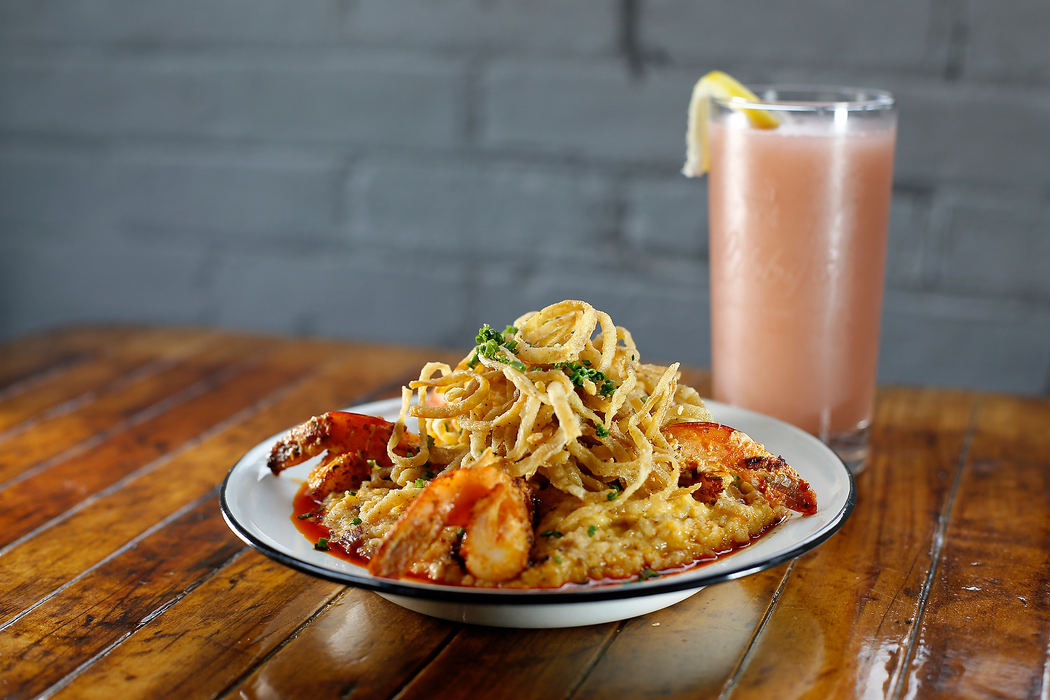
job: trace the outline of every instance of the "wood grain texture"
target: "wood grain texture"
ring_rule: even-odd
[[[134,629],[118,644],[66,683],[56,697],[81,698],[143,697],[207,697],[215,695],[237,680],[240,674],[282,642],[340,591],[342,586],[303,575],[250,550],[183,595],[175,604],[161,611],[146,624]],[[163,657],[163,663],[150,662]]]
[[[0,636],[0,676],[30,695],[41,692],[134,631],[136,627],[213,573],[215,569],[244,547],[214,515],[214,500],[207,499],[165,527],[122,551],[40,602],[36,607],[5,625]]]
[[[83,327],[36,334],[8,342],[0,346],[0,395],[26,388],[23,383],[31,384],[45,378],[49,372],[83,362],[89,362],[105,349],[142,333],[142,329],[107,327]]]
[[[775,593],[787,575],[788,565],[784,565],[748,577],[710,587],[672,607],[627,621],[573,696],[577,700],[605,698],[613,687],[618,698],[678,698],[715,697],[724,689],[749,648],[755,631],[768,610]]]
[[[0,578],[0,623],[61,585],[181,508],[206,495],[220,482],[238,457],[262,439],[332,407],[341,406],[403,377],[402,363],[390,363],[384,350],[365,350],[354,354],[358,361],[347,362],[344,356],[319,365],[311,375],[287,386],[258,411],[170,451],[137,473],[113,491],[101,492],[50,520],[46,525],[1,553],[5,568],[10,575]],[[40,561],[52,562],[41,571]],[[303,357],[309,359],[313,355],[304,351]]]
[[[839,533],[817,549],[801,557],[732,686],[733,697],[847,697],[876,688],[879,695],[891,693],[897,684],[913,625],[919,612],[924,581],[931,567],[932,543],[937,530],[937,520],[946,508],[954,474],[958,469],[974,407],[973,397],[901,389],[883,395],[875,421],[872,462],[858,479],[858,498],[854,513]]]
[[[1050,401],[906,387],[881,391],[874,427],[872,463],[858,481],[858,503],[852,519],[828,542],[792,563],[703,591],[671,608],[620,623],[556,630],[501,630],[466,626],[419,616],[365,591],[347,588],[294,572],[248,549],[229,532],[217,509],[216,488],[233,462],[255,443],[314,414],[394,393],[428,358],[454,362],[463,353],[269,337],[182,328],[81,328],[33,336],[0,347],[0,697],[310,697],[487,698],[886,697],[1045,697],[1050,690],[1050,568]],[[708,373],[687,368],[682,380],[706,391]]]
[[[367,591],[356,589],[345,589],[336,600],[273,655],[269,660],[232,688],[230,695],[237,697],[268,699],[299,697],[377,698],[390,697],[437,653],[461,627],[453,623],[422,616],[399,607]]]
[[[207,431],[303,374],[303,369],[275,357],[265,363],[254,361],[245,366],[236,365],[224,376],[214,377],[190,397],[182,397],[164,410],[139,422],[108,433],[89,449],[80,450],[11,484],[0,493],[0,545],[7,544],[101,490],[136,472],[183,442]]]
[[[210,340],[207,334],[185,333],[155,333],[124,341],[102,349],[92,358],[65,364],[45,373],[32,383],[32,391],[16,391],[0,392],[0,434],[22,425],[30,426],[39,423],[43,417],[73,412],[77,403],[90,401],[100,394],[167,368],[180,358],[198,349]]]
[[[115,382],[99,393],[84,410],[72,410],[26,424],[22,430],[10,431],[0,446],[0,482],[11,480],[22,473],[46,468],[47,462],[66,452],[79,453],[102,437],[144,422],[166,408],[199,396],[225,378],[238,373],[241,366],[254,361],[247,359],[254,344],[247,338],[240,338],[229,342],[215,343],[203,351],[150,375],[134,377],[132,382]]]
[[[508,630],[480,627],[467,628],[452,638],[438,654],[397,694],[401,699],[510,697],[539,700],[565,695],[582,680],[586,672],[600,657],[619,629],[619,623],[549,630]]]
[[[981,405],[973,440],[947,520],[941,549],[907,669],[906,693],[917,697],[1018,698],[1044,698],[1050,693],[1047,654],[1050,644],[1050,410],[1046,401],[987,399]]]

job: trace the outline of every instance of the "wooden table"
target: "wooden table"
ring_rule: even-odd
[[[0,347],[0,696],[113,697],[531,697],[538,698],[707,697],[1047,697],[1050,692],[1050,401],[946,390],[890,388],[879,396],[872,465],[858,480],[859,499],[851,520],[827,543],[791,563],[740,580],[713,586],[669,609],[620,623],[557,630],[519,631],[462,626],[413,614],[374,595],[295,572],[249,549],[231,533],[220,516],[216,492],[228,468],[254,443],[317,412],[394,394],[426,358],[456,359],[449,353],[180,329],[88,327],[25,338]],[[705,389],[705,375],[692,371],[687,378]]]

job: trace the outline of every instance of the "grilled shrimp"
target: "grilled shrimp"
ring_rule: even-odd
[[[700,500],[714,500],[723,488],[718,473],[727,473],[751,484],[772,503],[808,515],[816,512],[816,497],[807,482],[780,457],[775,456],[744,433],[728,426],[706,422],[690,422],[669,425],[661,430],[677,440],[679,458],[684,467],[679,485],[700,485],[693,495]]]
[[[405,573],[424,556],[446,527],[453,526],[464,529],[458,551],[467,571],[481,581],[496,583],[514,578],[527,566],[533,539],[533,528],[529,489],[522,480],[511,478],[490,453],[474,465],[443,473],[429,482],[395,524],[370,562],[369,570],[373,575],[395,578]]]
[[[286,433],[273,447],[266,464],[275,475],[287,468],[297,465],[325,451],[328,456],[309,473],[308,481],[311,496],[320,501],[332,492],[356,489],[369,475],[372,467],[369,460],[378,466],[391,466],[391,461],[387,453],[387,445],[395,425],[381,418],[339,411],[316,416]],[[419,436],[405,432],[395,450],[396,454],[407,455],[419,448]]]

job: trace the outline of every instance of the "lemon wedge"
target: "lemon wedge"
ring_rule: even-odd
[[[731,76],[721,71],[711,71],[698,80],[693,89],[689,106],[686,139],[687,146],[686,161],[682,171],[687,177],[696,177],[704,175],[709,170],[708,125],[711,97],[729,101],[735,99],[752,103],[759,101],[758,97],[742,84]],[[751,124],[757,128],[766,129],[776,128],[779,122],[775,115],[768,111],[757,109],[744,109]]]

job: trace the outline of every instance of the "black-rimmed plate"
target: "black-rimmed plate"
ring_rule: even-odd
[[[848,469],[828,447],[812,436],[777,419],[712,401],[705,402],[717,421],[743,431],[774,453],[784,457],[810,484],[818,499],[818,513],[805,517],[794,515],[751,544],[715,561],[682,572],[639,581],[589,587],[523,590],[462,587],[377,578],[363,568],[314,548],[292,523],[292,500],[315,460],[294,467],[275,477],[265,464],[276,435],[251,448],[230,470],[221,489],[221,511],[232,530],[250,546],[288,566],[325,579],[369,589],[399,605],[427,615],[467,623],[520,628],[567,627],[613,621],[645,614],[679,602],[706,586],[752,574],[800,556],[828,539],[846,521],[855,503],[855,483]],[[400,398],[359,405],[346,410],[395,420],[400,407]]]

